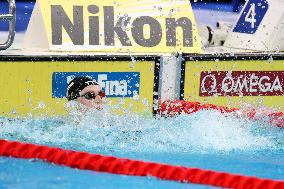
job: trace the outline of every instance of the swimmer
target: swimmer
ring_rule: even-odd
[[[81,77],[76,77],[69,82],[67,86],[67,90],[66,97],[69,102],[71,101],[75,101],[79,104],[84,106],[85,108],[90,109],[102,110],[103,109],[105,93],[103,92],[101,88],[96,81],[88,77],[84,77],[80,76]]]

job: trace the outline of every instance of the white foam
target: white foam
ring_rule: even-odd
[[[185,152],[226,152],[238,150],[241,151],[254,151],[270,149],[283,148],[284,144],[279,145],[279,140],[283,139],[284,133],[281,129],[270,131],[271,128],[263,126],[256,126],[256,123],[247,120],[243,120],[231,115],[225,115],[215,111],[202,111],[189,115],[183,115],[173,118],[147,118],[136,115],[120,116],[111,115],[108,110],[102,111],[89,112],[84,116],[80,115],[80,119],[75,119],[71,120],[70,117],[58,118],[39,118],[9,121],[6,117],[1,120],[0,131],[0,137],[3,138],[30,142],[34,143],[58,146],[91,151],[96,151],[100,150],[113,151],[143,152],[147,153],[156,152],[170,152],[174,153]],[[279,135],[274,135],[276,131]]]

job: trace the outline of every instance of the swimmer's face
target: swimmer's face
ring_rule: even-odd
[[[101,94],[100,96],[101,89],[99,85],[90,85],[86,87],[80,92],[80,97],[77,98],[77,102],[78,102],[84,105],[89,108],[94,108],[98,110],[101,110],[103,107],[103,98]]]

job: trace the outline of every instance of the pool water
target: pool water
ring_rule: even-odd
[[[31,117],[14,119],[0,118],[0,138],[76,150],[133,159],[193,167],[212,170],[279,180],[284,180],[284,130],[270,125],[265,119],[256,121],[240,118],[232,114],[222,114],[216,111],[202,111],[189,115],[182,115],[171,118],[156,118],[139,116],[130,113],[126,116],[114,116],[106,110],[101,112],[88,112],[83,116],[74,114],[70,116],[51,118],[35,118]],[[46,163],[39,160],[28,160],[0,157],[0,188],[108,188],[213,188],[205,185],[194,185],[168,181],[162,181],[152,177],[137,177],[78,170]]]

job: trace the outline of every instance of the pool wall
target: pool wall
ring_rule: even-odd
[[[186,54],[177,56],[162,57],[156,56],[91,56],[81,55],[63,56],[59,55],[47,56],[24,56],[4,55],[0,56],[0,66],[2,71],[0,84],[2,91],[0,95],[1,114],[6,116],[25,115],[62,115],[66,114],[65,106],[67,102],[65,97],[67,82],[73,77],[81,75],[88,76],[98,81],[107,94],[110,105],[117,107],[119,113],[121,109],[126,109],[130,112],[137,112],[148,115],[155,114],[158,107],[158,101],[171,100],[178,100],[195,101],[222,106],[235,107],[260,107],[284,111],[284,55],[259,55],[255,54],[245,55],[200,55]]]
[[[65,106],[67,102],[66,95],[67,82],[76,76],[89,76],[96,80],[102,87],[106,93],[109,105],[116,106],[116,112],[120,112],[121,108],[129,111],[143,113],[151,115],[153,111],[154,98],[157,103],[157,94],[157,88],[154,84],[158,82],[159,57],[152,56],[134,57],[118,56],[120,57],[102,56],[56,56],[52,57],[46,56],[33,57],[21,56],[0,56],[0,66],[2,71],[0,85],[2,89],[0,102],[1,106],[1,114],[7,116],[13,116],[22,115],[26,116],[30,114],[35,115],[47,116],[52,115],[62,115],[66,114]]]
[[[210,103],[221,106],[236,107],[241,108],[245,107],[262,108],[266,108],[284,111],[284,66],[283,55],[254,54],[232,55],[221,55],[217,56],[207,55],[199,55],[195,56],[189,55],[184,55],[182,63],[181,96],[181,100],[194,101],[206,103]]]

